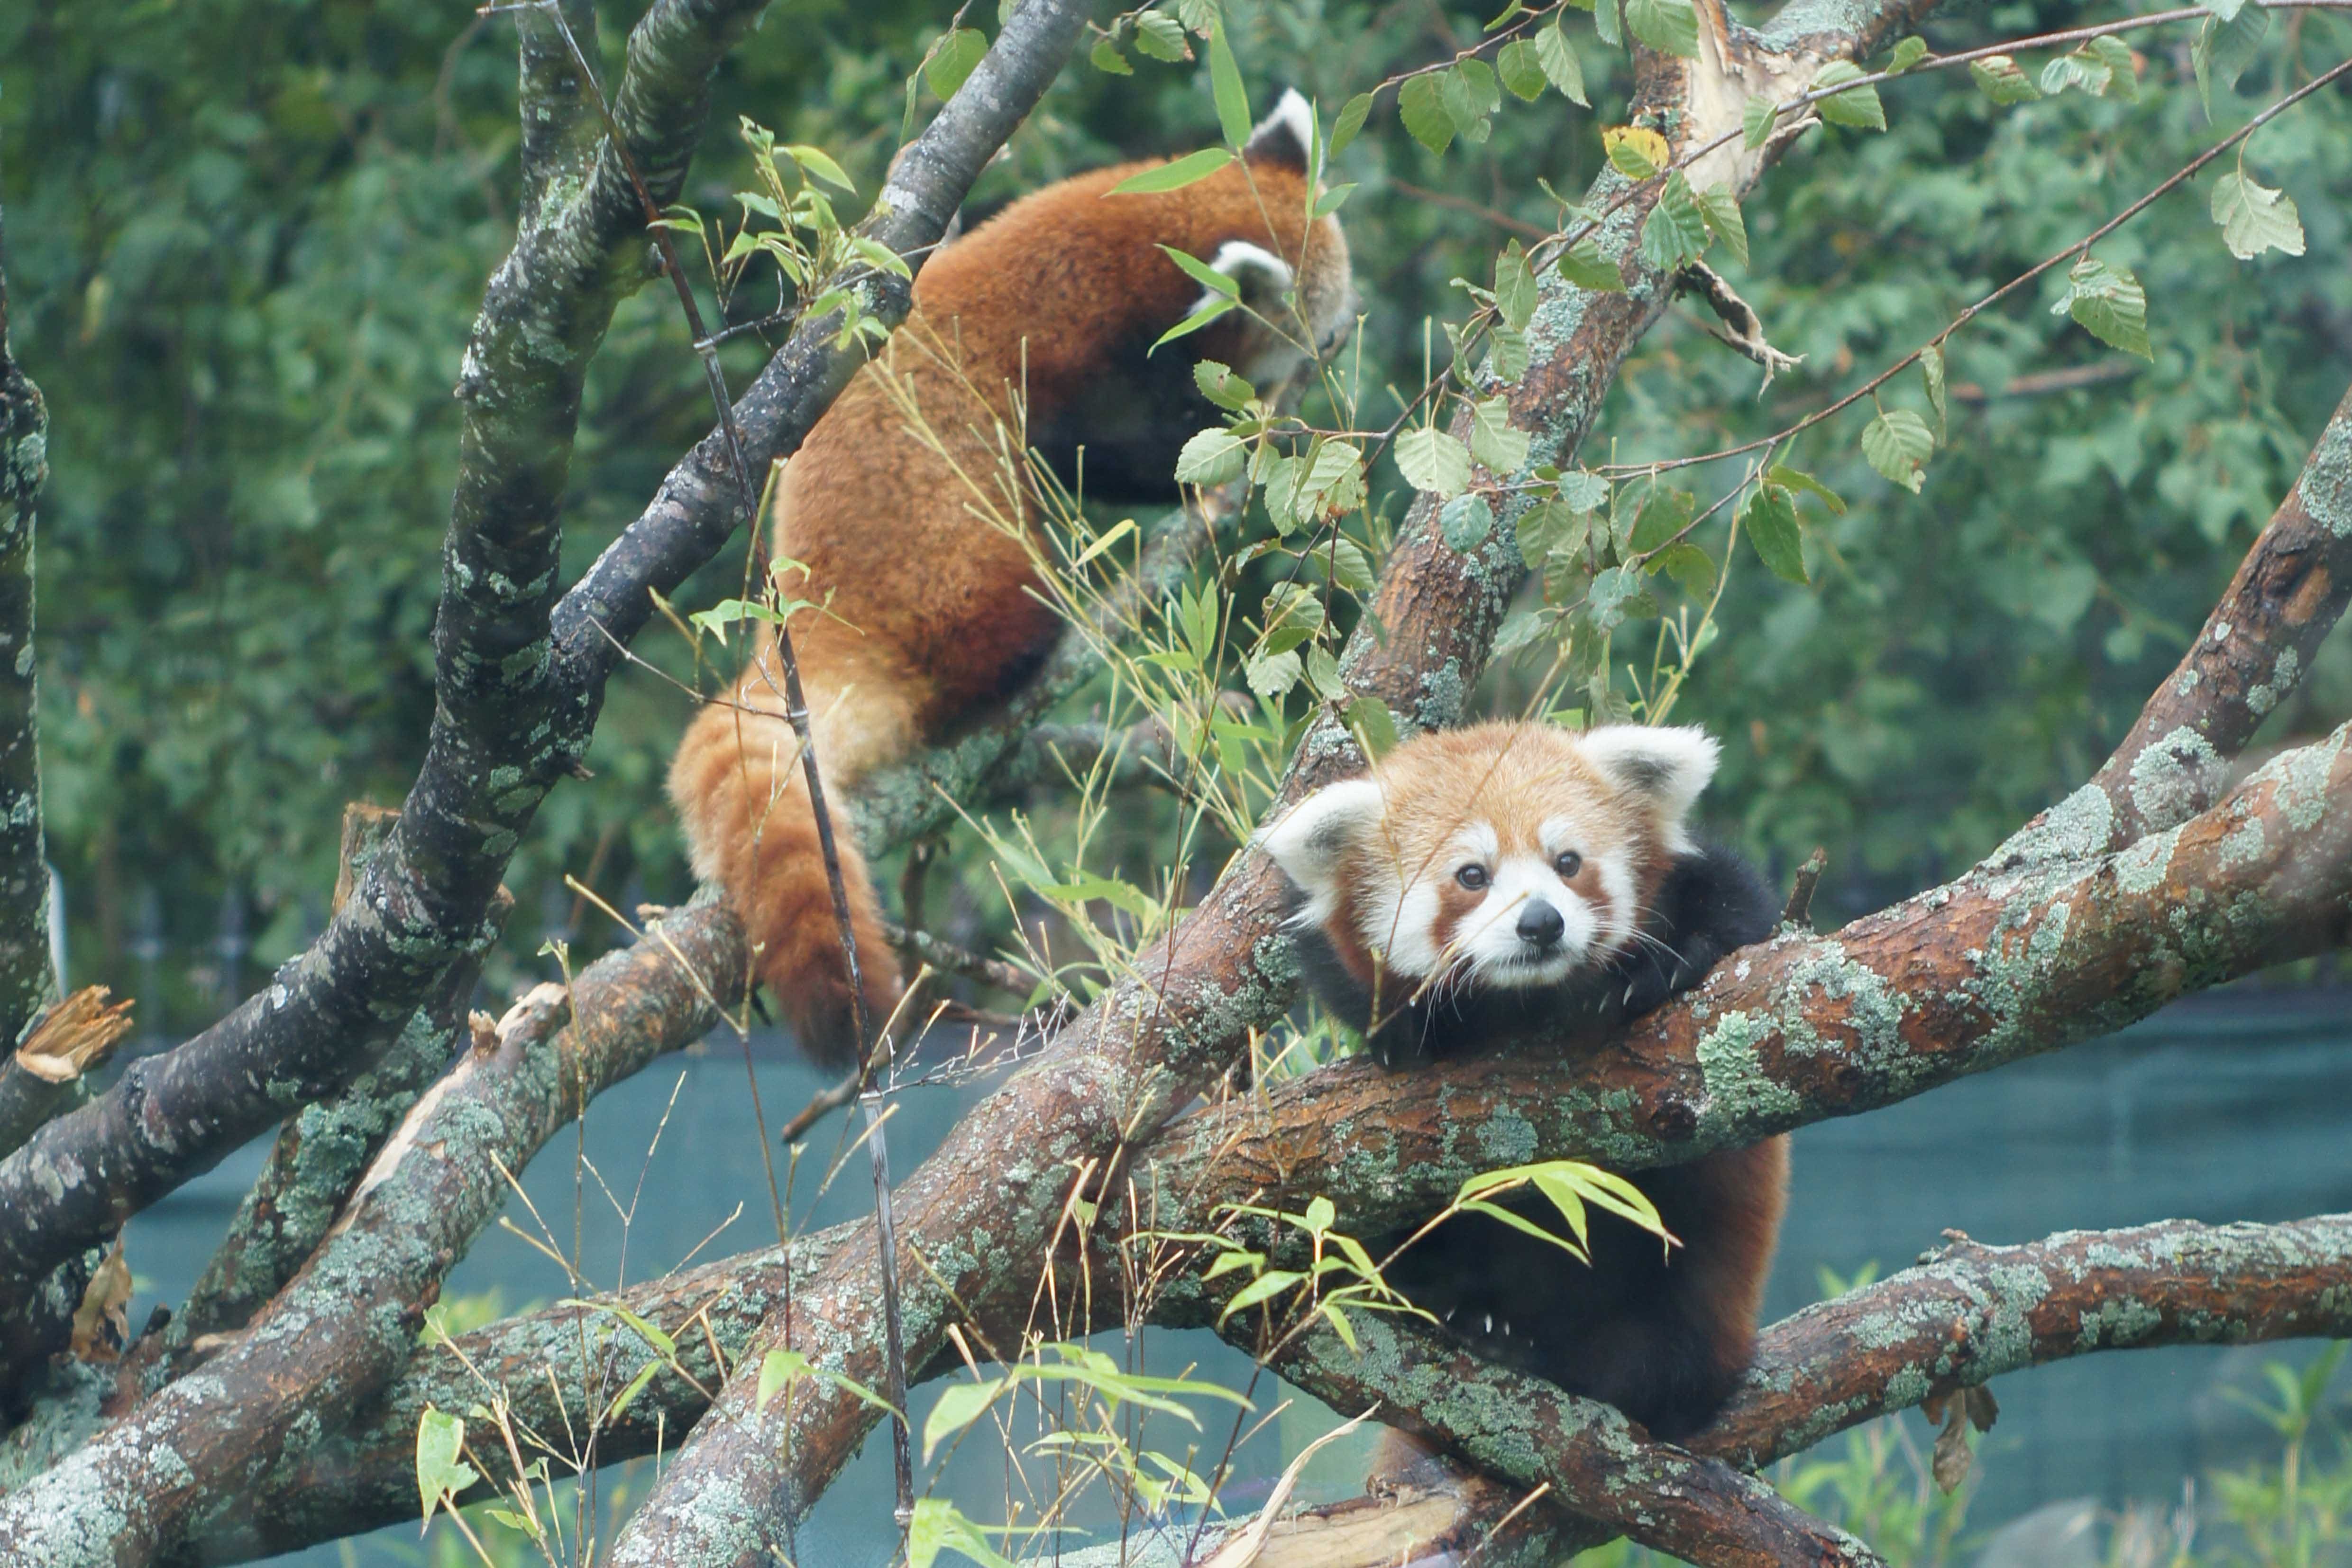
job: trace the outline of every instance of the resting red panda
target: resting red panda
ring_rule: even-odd
[[[1421,736],[1389,753],[1369,777],[1327,785],[1274,823],[1258,839],[1299,891],[1290,928],[1311,980],[1386,1067],[1400,1067],[1536,1028],[1602,1028],[1648,1010],[1699,981],[1723,954],[1771,934],[1779,913],[1771,891],[1738,856],[1696,842],[1685,820],[1717,764],[1717,743],[1699,730],[1611,725],[1577,734],[1544,724],[1492,723]],[[1386,1278],[1484,1355],[1616,1405],[1659,1437],[1684,1436],[1712,1417],[1747,1367],[1786,1193],[1785,1138],[1638,1176],[1681,1246],[1666,1258],[1655,1238],[1608,1215],[1592,1215],[1591,1268],[1486,1215],[1459,1215],[1398,1258]]]
[[[1307,177],[1313,116],[1291,92],[1252,136],[1241,159],[1192,185],[1151,195],[1108,194],[1147,163],[1097,170],[1025,196],[936,252],[916,278],[911,312],[882,355],[898,385],[867,366],[816,425],[782,477],[772,545],[791,595],[830,605],[794,622],[795,646],[827,790],[854,796],[861,777],[952,732],[1018,687],[1056,639],[1058,621],[1035,592],[1025,542],[978,514],[971,482],[996,495],[1004,466],[999,427],[1019,430],[1067,483],[1083,477],[1086,496],[1128,502],[1176,496],[1173,470],[1181,443],[1215,416],[1192,375],[1202,358],[1231,365],[1265,390],[1344,336],[1356,310],[1345,240],[1333,218],[1309,221]],[[682,740],[668,778],[697,874],[723,886],[753,940],[757,970],[804,1050],[835,1066],[856,1058],[846,972],[772,646],[763,634],[729,702],[707,706]],[[866,868],[846,834],[837,835],[870,1015],[878,1027],[903,989]],[[1244,300],[1286,331],[1279,334],[1241,310],[1148,354],[1205,296],[1161,247],[1181,249],[1242,284]],[[1013,493],[996,503],[1025,529],[1037,528],[1034,499]],[[908,428],[911,397],[938,448]]]

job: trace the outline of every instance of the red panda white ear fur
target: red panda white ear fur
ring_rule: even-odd
[[[1244,158],[1248,162],[1288,166],[1303,174],[1309,164],[1315,134],[1315,121],[1312,107],[1296,89],[1286,89],[1268,116],[1256,126],[1243,149]]]
[[[1303,800],[1257,836],[1255,842],[1308,898],[1308,903],[1294,920],[1301,927],[1325,923],[1335,907],[1349,852],[1379,826],[1384,809],[1381,790],[1372,779],[1361,778],[1331,784]]]
[[[1668,848],[1679,854],[1691,847],[1682,823],[1714,774],[1719,759],[1718,742],[1699,727],[1662,728],[1618,723],[1586,731],[1578,740],[1580,753],[1618,787],[1650,802],[1664,830]]]

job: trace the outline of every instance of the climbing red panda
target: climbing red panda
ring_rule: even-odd
[[[1038,507],[1008,471],[999,431],[1013,430],[1086,497],[1131,502],[1177,496],[1172,470],[1182,442],[1215,416],[1192,378],[1197,361],[1216,360],[1268,389],[1344,337],[1356,311],[1347,247],[1335,219],[1311,219],[1307,177],[1314,120],[1305,100],[1289,92],[1230,164],[1200,182],[1160,194],[1111,194],[1147,163],[1100,169],[1031,194],[937,251],[916,278],[911,311],[876,364],[860,371],[783,470],[775,508],[773,550],[786,594],[826,607],[794,620],[794,641],[824,781],[836,798],[854,796],[863,777],[978,718],[1032,674],[1060,630],[1055,613],[1034,590],[1030,541],[981,514],[971,486],[984,483],[993,510],[1034,534]],[[668,779],[697,875],[722,885],[753,941],[757,971],[804,1050],[832,1066],[856,1058],[846,971],[770,637],[762,633],[729,702],[712,702],[691,723]],[[879,1027],[903,989],[868,873],[845,826],[837,837],[870,1016]],[[1161,247],[1181,250],[1242,284],[1243,310],[1150,353],[1206,296]]]
[[[1724,954],[1772,934],[1779,915],[1770,889],[1738,855],[1695,841],[1685,818],[1717,766],[1717,745],[1701,731],[1610,724],[1578,734],[1542,723],[1490,723],[1419,736],[1383,757],[1370,777],[1327,785],[1273,823],[1257,839],[1298,890],[1290,930],[1311,980],[1335,1012],[1363,1031],[1370,1051],[1391,1069],[1531,1030],[1594,1032],[1644,1012],[1699,981]],[[1485,1356],[1613,1405],[1660,1438],[1683,1436],[1706,1425],[1746,1371],[1786,1194],[1785,1138],[1637,1177],[1681,1246],[1670,1253],[1630,1222],[1593,1213],[1590,1268],[1487,1215],[1458,1215],[1396,1258],[1386,1279]]]

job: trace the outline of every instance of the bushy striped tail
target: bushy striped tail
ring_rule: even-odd
[[[857,1059],[847,968],[813,813],[789,728],[775,714],[742,712],[715,703],[697,717],[674,759],[668,781],[697,873],[721,885],[751,937],[756,973],[803,1050],[823,1064],[845,1069]],[[840,786],[828,780],[835,843],[855,933],[870,1029],[879,1030],[903,991],[902,974],[883,931],[882,913],[868,871],[842,816]]]

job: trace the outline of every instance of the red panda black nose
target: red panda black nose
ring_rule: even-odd
[[[1560,912],[1549,902],[1533,901],[1523,908],[1517,923],[1517,931],[1521,940],[1538,950],[1548,950],[1558,942],[1564,929],[1564,920]]]

